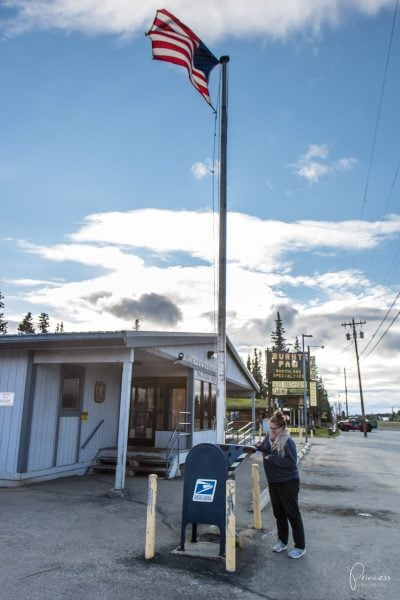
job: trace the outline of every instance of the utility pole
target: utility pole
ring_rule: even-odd
[[[342,326],[347,327],[351,327],[352,331],[355,349],[357,365],[358,376],[361,407],[362,418],[363,422],[363,427],[364,437],[367,437],[367,426],[364,407],[363,392],[362,388],[360,368],[359,361],[359,357],[357,341],[357,335],[356,326],[361,326],[367,322],[365,321],[361,321],[355,322],[354,317],[353,317],[351,322],[343,323],[342,322]],[[347,340],[351,339],[351,333],[346,333]],[[364,337],[364,333],[360,331],[359,335],[360,339]]]
[[[348,411],[348,402],[347,387],[346,372],[346,368],[344,368],[344,372],[345,388],[345,393],[346,411],[346,418],[350,417],[349,416]]]

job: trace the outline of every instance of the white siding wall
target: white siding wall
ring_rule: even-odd
[[[106,364],[100,365],[86,365],[85,370],[85,377],[83,406],[82,410],[88,412],[88,421],[81,421],[80,447],[82,446],[100,421],[104,418],[104,422],[83,450],[81,448],[79,458],[80,462],[85,462],[94,459],[99,448],[115,447],[117,444],[121,380],[121,366]],[[96,381],[104,381],[106,384],[105,402],[97,404],[94,400],[94,390]]]
[[[212,430],[203,430],[205,431],[200,431],[194,432],[193,437],[193,445],[196,445],[202,443],[216,443],[217,441],[217,435],[216,431]]]
[[[36,380],[34,396],[32,420],[28,462],[28,472],[50,468],[53,466],[58,409],[60,378],[60,365],[37,365]]]
[[[234,360],[227,354],[226,371],[226,378],[232,381],[242,385],[246,388],[249,386],[249,383],[243,372]]]
[[[0,356],[0,392],[12,392],[15,394],[13,406],[0,406],[0,473],[9,474],[14,474],[17,470],[20,431],[26,379],[28,355],[25,353],[11,351],[6,352],[2,352]]]

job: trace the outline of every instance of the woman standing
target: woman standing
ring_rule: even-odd
[[[271,549],[275,552],[284,552],[287,548],[289,533],[289,522],[291,526],[295,548],[288,553],[289,557],[295,559],[302,557],[306,553],[304,530],[302,518],[298,505],[298,498],[300,483],[297,465],[297,453],[295,444],[288,431],[285,418],[282,412],[278,411],[270,418],[270,432],[261,443],[256,444],[256,448],[264,454],[264,468],[266,475],[273,512],[277,525],[278,543]]]

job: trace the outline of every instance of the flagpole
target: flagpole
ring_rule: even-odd
[[[220,60],[222,71],[221,102],[220,139],[220,199],[219,222],[219,256],[218,279],[218,330],[217,353],[217,392],[216,413],[217,443],[225,443],[226,394],[226,254],[227,228],[226,224],[227,220],[227,102],[228,98],[227,85],[227,65],[229,61],[229,56],[222,56]]]

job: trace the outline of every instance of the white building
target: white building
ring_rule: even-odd
[[[124,490],[126,467],[134,450],[139,448],[144,456],[146,450],[157,449],[179,464],[193,445],[203,442],[216,442],[215,420],[216,410],[216,336],[202,334],[132,331],[15,335],[0,336],[0,486],[9,486],[37,480],[86,473],[103,449],[115,449],[115,490]],[[227,341],[226,366],[226,387],[228,396],[249,396],[254,399],[259,388],[228,339]]]

